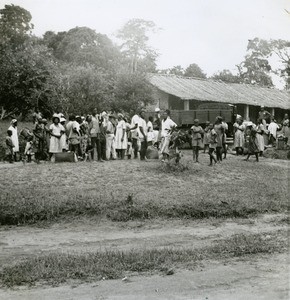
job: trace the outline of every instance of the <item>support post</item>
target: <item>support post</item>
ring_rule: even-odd
[[[249,121],[249,105],[245,105],[244,110],[244,120]]]
[[[184,110],[187,111],[189,110],[189,100],[184,100]]]
[[[272,117],[275,117],[275,108],[271,108],[271,112],[270,112]]]

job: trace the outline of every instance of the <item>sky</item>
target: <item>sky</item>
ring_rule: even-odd
[[[133,18],[140,18],[154,22],[160,30],[150,37],[149,44],[158,51],[159,55],[157,62],[158,68],[163,69],[179,65],[185,68],[192,63],[197,63],[208,76],[223,69],[235,70],[235,65],[241,62],[246,53],[247,41],[256,37],[267,39],[290,39],[290,0],[9,0],[0,0],[0,9],[6,4],[14,4],[23,7],[32,14],[32,22],[35,27],[33,33],[38,36],[43,35],[46,31],[51,30],[56,32],[68,30],[77,26],[86,26],[107,35],[114,40],[117,31],[129,20]]]

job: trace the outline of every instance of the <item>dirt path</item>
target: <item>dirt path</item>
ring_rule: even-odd
[[[289,280],[286,254],[280,254],[276,256],[255,258],[247,257],[243,260],[233,260],[229,262],[207,262],[194,271],[186,271],[178,270],[173,276],[160,276],[154,275],[149,277],[141,276],[133,276],[127,281],[118,280],[102,281],[98,281],[93,283],[76,285],[75,283],[56,287],[37,287],[31,288],[25,287],[17,288],[13,290],[5,289],[0,291],[0,299],[11,300],[97,300],[164,300],[168,299],[181,300],[195,299],[206,300],[206,299],[221,300],[233,299],[238,300],[260,300],[289,299],[288,288]]]
[[[200,221],[176,220],[157,220],[150,222],[113,223],[108,221],[85,220],[75,220],[71,222],[55,224],[47,228],[31,227],[0,227],[0,265],[5,265],[22,258],[55,251],[72,252],[93,251],[103,249],[132,249],[173,246],[178,246],[195,248],[210,245],[213,241],[229,237],[233,234],[271,232],[287,228],[284,215],[266,215],[250,219],[219,220],[213,219]],[[58,287],[39,286],[32,288],[25,287],[0,290],[0,299],[11,300],[25,299],[29,300],[44,299],[50,300],[59,299],[122,299],[241,299],[287,299],[287,255],[257,256],[225,261],[205,261],[192,271],[177,270],[173,276],[134,276],[127,281],[115,280],[76,285],[75,282]]]
[[[119,249],[126,250],[131,249],[172,246],[193,247],[193,248],[206,246],[213,241],[219,239],[226,238],[233,234],[246,233],[257,233],[274,231],[285,228],[285,224],[279,224],[279,220],[286,217],[283,215],[266,215],[261,217],[253,219],[238,219],[220,220],[214,219],[198,221],[183,220],[157,220],[146,222],[113,223],[106,220],[99,220],[99,221],[84,219],[83,220],[77,219],[70,223],[57,223],[47,228],[31,227],[19,227],[15,226],[9,227],[0,227],[0,265],[8,264],[18,258],[36,255],[47,252],[60,251],[77,252],[94,251],[102,249]]]

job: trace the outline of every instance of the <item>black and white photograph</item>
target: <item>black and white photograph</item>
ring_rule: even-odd
[[[0,300],[288,300],[290,296],[289,247],[290,123],[290,0],[0,0]]]

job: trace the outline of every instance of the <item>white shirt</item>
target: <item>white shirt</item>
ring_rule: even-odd
[[[172,121],[170,117],[166,117],[168,118],[166,120],[162,120],[161,127],[161,137],[166,137],[170,135],[169,131],[174,127],[178,126],[177,125],[174,121]]]
[[[147,128],[146,121],[140,117],[139,116],[138,128],[139,129],[139,127],[142,127],[144,132],[145,136],[147,136]],[[139,137],[142,142],[144,139],[144,137],[140,130],[139,130],[140,134],[139,132]]]
[[[151,121],[148,121],[147,124],[147,128],[148,132],[152,132],[153,130],[153,125]]]
[[[141,118],[137,115],[135,115],[132,117],[131,124],[131,128],[133,128],[137,125],[135,124],[139,124],[139,119]],[[137,139],[139,136],[139,128],[137,127],[136,129],[132,130],[131,131],[132,138],[133,138]]]
[[[268,127],[268,129],[270,133],[271,134],[272,134],[275,139],[277,135],[277,131],[279,127],[278,124],[274,123],[276,122],[271,122]]]

